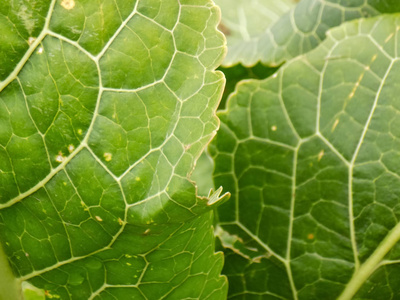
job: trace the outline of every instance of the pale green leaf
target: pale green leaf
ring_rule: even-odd
[[[0,38],[0,118],[0,240],[6,256],[0,254],[1,272],[0,297],[9,300],[16,299],[22,282],[29,282],[30,286],[39,288],[38,297],[69,299],[222,299],[226,293],[226,279],[220,275],[223,255],[214,253],[211,208],[221,202],[220,190],[209,198],[197,196],[195,184],[188,179],[196,160],[217,129],[218,123],[215,113],[222,91],[224,80],[222,73],[214,71],[224,56],[224,37],[216,29],[219,19],[219,10],[208,0],[128,0],[80,1],[76,0],[20,1],[7,0],[0,10],[0,32],[7,33]],[[18,289],[7,288],[6,279],[17,283]],[[15,277],[11,278],[5,262],[7,258]],[[24,293],[33,295],[24,284]]]
[[[395,14],[375,18],[352,21],[330,31],[326,39],[318,48],[285,64],[276,74],[262,81],[254,80],[242,82],[229,100],[227,109],[219,114],[222,124],[210,150],[215,162],[214,180],[216,186],[223,186],[232,193],[232,199],[218,209],[219,221],[216,233],[226,253],[224,272],[230,280],[229,299],[399,299],[400,295],[400,188],[400,107],[398,79],[400,75],[400,16]]]
[[[230,0],[217,0],[216,3],[221,6],[222,14],[222,24],[227,28],[228,54],[224,61],[224,65],[230,66],[240,62],[246,66],[252,66],[260,61],[266,65],[277,66],[288,60],[311,50],[321,43],[325,38],[325,32],[331,28],[337,26],[346,21],[354,19],[374,16],[385,13],[400,12],[400,1],[394,0],[302,0],[293,8],[293,0],[277,1],[241,1],[234,6]]]
[[[228,51],[223,63],[224,67],[228,67],[240,63],[247,66],[255,64],[260,54],[259,43],[261,38],[267,29],[285,13],[293,7],[297,1],[295,0],[229,0],[215,0],[215,3],[221,8],[222,14],[222,18],[220,28],[227,38]]]
[[[212,174],[213,170],[213,163],[212,159],[206,151],[204,151],[199,158],[196,163],[196,167],[191,176],[191,179],[196,183],[198,190],[198,194],[204,196],[209,195],[210,190],[214,189]]]

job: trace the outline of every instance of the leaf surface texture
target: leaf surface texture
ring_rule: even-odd
[[[218,123],[215,113],[223,88],[223,74],[214,71],[224,55],[224,37],[216,29],[220,12],[209,0],[164,0],[94,1],[61,0],[49,2],[43,1],[8,1],[0,10],[0,27],[11,31],[1,37],[8,42],[0,44],[0,155],[0,239],[13,271],[19,281],[25,281],[45,291],[47,297],[66,299],[182,299],[186,298],[221,299],[226,293],[226,279],[220,275],[222,256],[214,253],[211,204],[220,200],[218,193],[209,198],[196,196],[196,186],[188,178],[196,160],[217,129]]]
[[[216,233],[226,254],[224,272],[230,280],[229,299],[397,299],[400,295],[398,276],[400,226],[398,210],[400,197],[399,134],[399,65],[400,17],[395,14],[376,18],[355,20],[329,31],[326,40],[314,50],[287,63],[274,75],[264,80],[250,80],[241,83],[228,101],[227,109],[219,113],[222,122],[220,131],[210,147],[210,151],[215,161],[214,186],[223,186],[232,193],[232,199],[218,209],[219,223]]]

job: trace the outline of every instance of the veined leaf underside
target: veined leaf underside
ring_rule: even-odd
[[[217,233],[225,250],[226,260],[224,271],[230,282],[230,299],[256,296],[281,299],[396,299],[400,292],[398,288],[400,223],[398,211],[399,203],[399,108],[397,79],[400,65],[398,49],[400,25],[399,16],[394,14],[375,18],[352,21],[330,31],[325,41],[313,51],[290,61],[271,77],[262,81],[253,80],[241,83],[229,100],[227,110],[220,113],[221,128],[210,149],[215,161],[214,182],[232,191],[232,200],[218,209],[219,227]]]

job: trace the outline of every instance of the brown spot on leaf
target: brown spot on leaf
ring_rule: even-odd
[[[227,27],[222,23],[220,23],[218,27],[219,30],[226,36],[232,35],[231,34],[231,32],[228,27]]]

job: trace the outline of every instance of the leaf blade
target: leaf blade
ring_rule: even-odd
[[[102,6],[70,0],[53,1],[54,15],[48,16],[41,34],[22,59],[20,64],[2,84],[0,116],[5,129],[1,131],[1,153],[5,166],[1,165],[0,228],[1,241],[18,281],[28,281],[49,296],[68,299],[78,297],[93,298],[127,297],[132,292],[139,298],[201,297],[218,300],[226,294],[226,279],[220,275],[222,256],[214,253],[211,208],[222,199],[218,193],[207,198],[197,196],[195,187],[188,177],[200,153],[215,133],[219,123],[215,113],[222,92],[224,81],[222,73],[214,71],[224,55],[224,38],[216,29],[220,11],[208,0],[196,3],[169,1],[105,1]],[[195,32],[190,43],[181,43],[187,35],[181,28],[191,28]],[[86,16],[86,28],[79,27]]]
[[[394,284],[392,291],[381,287],[393,284],[398,254],[396,206],[398,202],[396,151],[397,136],[391,134],[395,127],[389,125],[397,116],[394,77],[397,71],[397,58],[398,14],[368,19],[354,20],[330,31],[326,40],[314,50],[287,63],[274,75],[262,81],[252,80],[241,83],[228,102],[228,109],[219,113],[222,122],[220,131],[209,149],[215,161],[214,181],[216,186],[223,184],[232,194],[233,202],[225,204],[218,210],[220,227],[227,233],[219,237],[224,241],[226,235],[237,238],[226,244],[227,262],[224,270],[231,281],[240,278],[245,283],[230,290],[231,298],[263,294],[278,298],[289,298],[284,293],[292,292],[292,299],[336,299],[344,290],[343,299],[371,299],[370,290],[376,296],[393,297],[398,294]],[[278,260],[288,279],[282,281],[291,283],[273,292],[272,277],[268,265]],[[248,288],[254,280],[265,289]],[[232,265],[246,258],[233,272]],[[253,269],[260,270],[255,279]],[[391,261],[389,274],[386,261]]]

